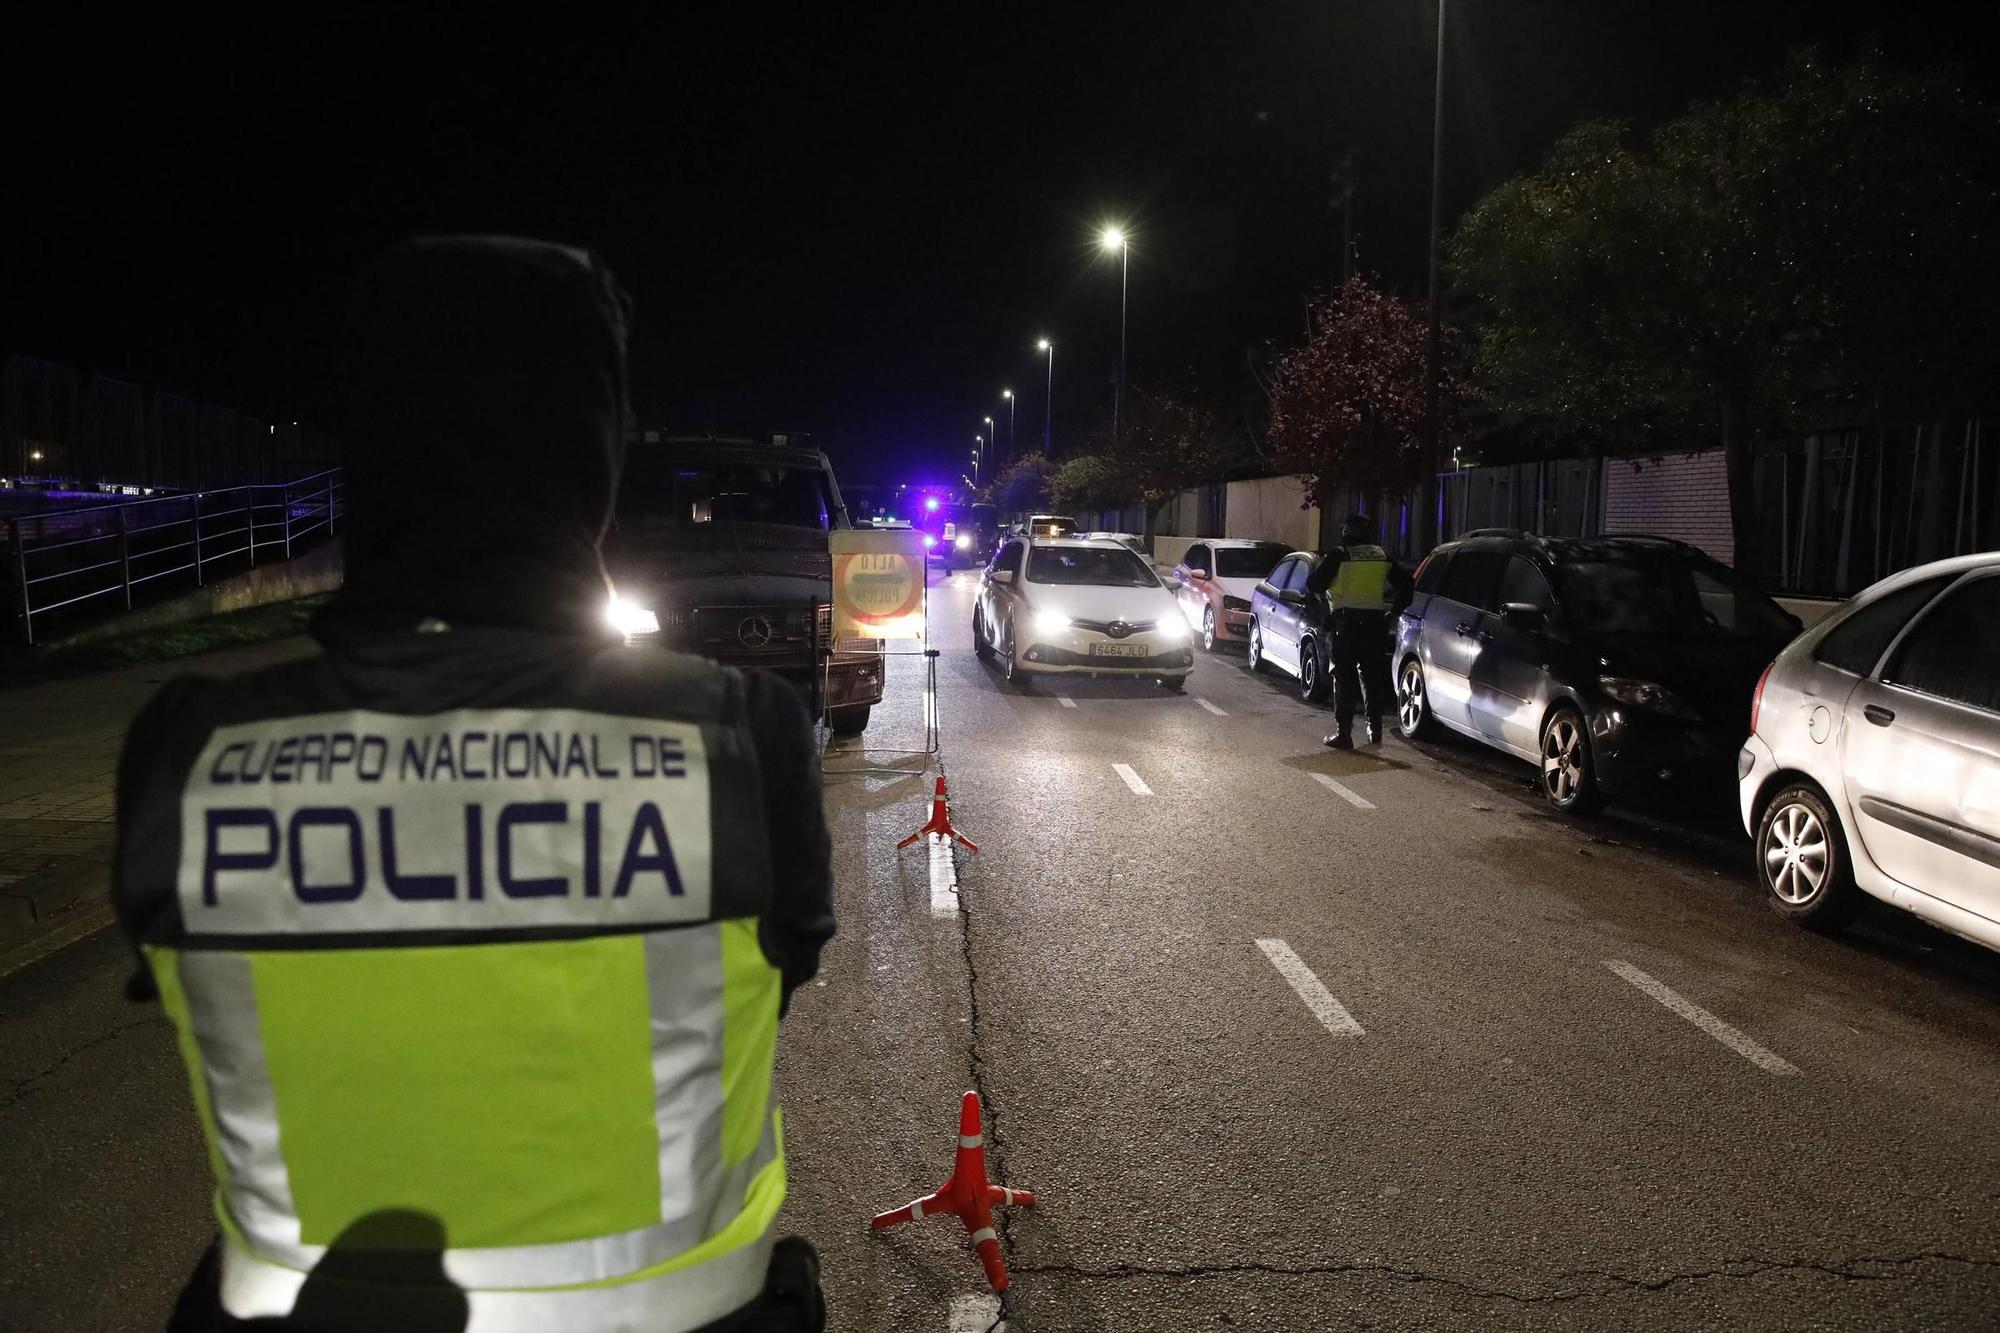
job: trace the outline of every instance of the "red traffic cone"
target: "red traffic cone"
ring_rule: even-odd
[[[937,835],[948,841],[955,839],[970,851],[977,852],[978,846],[957,832],[951,823],[947,808],[946,780],[941,774],[936,780],[932,810],[928,822],[917,831],[897,844],[899,851],[919,842],[929,835]]]
[[[1009,1283],[990,1209],[997,1205],[1033,1205],[1036,1197],[1032,1192],[993,1185],[988,1179],[985,1164],[980,1102],[976,1092],[967,1090],[962,1099],[958,1147],[952,1176],[938,1191],[908,1205],[874,1217],[871,1228],[885,1229],[935,1213],[956,1213],[971,1238],[993,1290],[1004,1293]]]

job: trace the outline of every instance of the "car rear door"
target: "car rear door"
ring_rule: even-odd
[[[1969,576],[1925,610],[1895,643],[1878,673],[1860,682],[1848,699],[1843,725],[1841,767],[1854,827],[1870,859],[1898,883],[1994,922],[2000,922],[2000,668],[2000,569]],[[1923,901],[1898,894],[1899,904],[1923,913]]]
[[[1284,590],[1298,575],[1303,563],[1298,557],[1287,557],[1273,571],[1265,583],[1260,584],[1253,597],[1253,607],[1263,643],[1263,654],[1280,665],[1295,666],[1296,608],[1286,603],[1282,596]]]
[[[1482,645],[1479,636],[1483,614],[1493,605],[1493,596],[1506,566],[1507,554],[1502,550],[1461,548],[1455,551],[1438,592],[1430,598],[1424,609],[1421,642],[1431,712],[1443,723],[1476,734],[1471,715],[1471,676]]]
[[[1524,556],[1508,555],[1492,608],[1481,616],[1476,633],[1476,654],[1469,663],[1469,712],[1473,728],[1482,738],[1531,760],[1539,754],[1539,730],[1548,700],[1548,619],[1555,605],[1551,588],[1540,570]],[[1509,604],[1532,606],[1541,613],[1540,623],[1508,623],[1503,610]]]

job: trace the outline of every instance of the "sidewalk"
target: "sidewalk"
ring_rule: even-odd
[[[313,652],[311,640],[299,637],[203,655],[125,668],[0,691],[0,953],[39,936],[101,901],[108,892],[116,763],[125,727],[162,682],[182,674],[218,674],[239,671]]]

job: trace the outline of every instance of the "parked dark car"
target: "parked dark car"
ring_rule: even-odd
[[[1636,534],[1575,541],[1484,529],[1437,548],[1419,568],[1412,602],[1399,620],[1394,660],[1400,732],[1411,739],[1438,724],[1538,765],[1542,793],[1556,809],[1582,813],[1606,802],[1684,789],[1728,790],[1736,756],[1749,730],[1752,699],[1759,675],[1800,629],[1800,622],[1732,570],[1685,543]]]

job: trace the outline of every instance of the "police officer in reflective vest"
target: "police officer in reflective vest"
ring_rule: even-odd
[[[214,1172],[220,1239],[182,1299],[174,1327],[527,1331],[818,1329],[823,1316],[814,1257],[802,1240],[773,1240],[786,1175],[772,1070],[780,1013],[832,932],[828,852],[810,718],[789,685],[640,644],[612,632],[599,544],[613,510],[627,418],[625,299],[597,259],[574,249],[497,237],[406,242],[363,271],[350,301],[343,588],[313,626],[322,651],[229,680],[182,678],[163,689],[129,732],[118,779],[117,908],[175,1027]]]
[[[1398,600],[1407,601],[1408,576],[1389,557],[1382,547],[1371,542],[1375,524],[1357,512],[1342,523],[1341,546],[1323,556],[1307,582],[1308,594],[1326,597],[1331,635],[1331,662],[1337,730],[1322,741],[1334,749],[1353,749],[1351,730],[1358,699],[1364,704],[1370,744],[1380,744],[1384,711],[1391,702],[1388,666],[1390,618]]]

